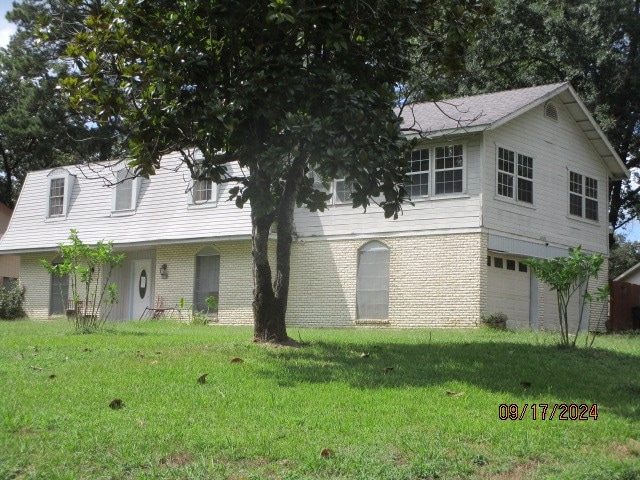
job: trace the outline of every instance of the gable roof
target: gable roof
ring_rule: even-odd
[[[403,119],[402,128],[411,133],[429,138],[435,138],[455,134],[476,132],[495,128],[553,98],[565,107],[610,171],[612,178],[617,180],[629,178],[629,172],[617,153],[591,115],[570,84],[566,82],[450,99],[434,102],[426,102],[406,105],[400,113]]]
[[[615,282],[622,282],[626,281],[626,279],[634,274],[640,270],[640,263],[637,263],[627,270],[612,280]]]

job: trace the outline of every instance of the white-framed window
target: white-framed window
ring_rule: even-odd
[[[407,191],[412,199],[430,196],[433,191],[434,196],[464,193],[465,189],[465,150],[463,144],[449,144],[432,147],[424,147],[413,150],[410,155],[408,176],[413,182],[406,186]]]
[[[333,185],[333,198],[334,204],[340,204],[351,203],[351,182],[348,182],[343,179],[335,179]]]
[[[48,176],[48,188],[47,209],[46,214],[47,218],[63,218],[67,216],[75,178],[75,176],[70,174],[65,168],[58,168],[51,171]]]
[[[117,212],[125,212],[135,210],[137,206],[137,202],[140,185],[140,177],[136,177],[130,168],[126,167],[115,172],[115,189],[112,204],[112,211]]]
[[[435,194],[463,193],[464,164],[463,153],[463,146],[460,144],[435,147]]]
[[[356,296],[357,310],[357,319],[387,319],[389,315],[389,273],[390,251],[388,247],[379,241],[372,241],[361,247],[358,251],[357,282]]]
[[[213,187],[213,183],[209,178],[204,180],[195,180],[193,188],[193,197],[194,203],[202,203],[210,201],[212,198]]]
[[[207,303],[207,298],[211,297],[215,297],[217,303],[219,296],[220,256],[218,252],[210,247],[205,247],[197,253],[195,261],[194,300],[194,311],[199,312],[203,312],[216,313],[209,310]]]
[[[595,221],[599,221],[598,212],[598,180],[578,173],[573,171],[569,171],[569,213],[571,215]]]
[[[533,204],[533,158],[511,150],[502,147],[498,147],[497,156],[498,161],[497,174],[497,195],[503,197],[526,203]]]

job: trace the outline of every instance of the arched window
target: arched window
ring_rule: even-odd
[[[49,315],[62,315],[66,314],[69,292],[69,279],[68,275],[59,276],[51,273],[50,292],[50,302]],[[62,258],[56,258],[52,263],[53,265],[62,263]]]
[[[208,297],[215,297],[217,303],[219,295],[220,255],[216,250],[210,247],[206,247],[197,253],[196,257],[194,290],[194,311],[216,313],[208,309],[207,300]]]
[[[357,317],[361,319],[387,319],[389,312],[389,266],[390,252],[387,246],[377,241],[372,241],[360,248],[358,252],[357,283]]]

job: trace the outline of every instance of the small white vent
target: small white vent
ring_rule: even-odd
[[[544,107],[544,116],[556,122],[558,121],[558,113],[557,108],[554,103],[550,102],[547,102]]]

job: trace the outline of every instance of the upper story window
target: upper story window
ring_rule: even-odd
[[[463,192],[463,170],[464,166],[462,145],[449,145],[435,148],[435,194],[440,194],[459,193]]]
[[[47,212],[47,217],[52,218],[67,217],[70,199],[73,188],[75,177],[69,173],[65,168],[56,168],[48,174],[49,180]]]
[[[124,168],[116,172],[115,176],[116,185],[113,199],[112,210],[115,211],[128,211],[135,210],[140,186],[140,178],[135,176],[131,169],[127,168]]]
[[[533,203],[533,158],[501,147],[498,147],[498,154],[497,183],[497,194],[500,196],[531,204]]]
[[[193,197],[194,203],[202,203],[210,201],[212,198],[213,186],[213,182],[209,179],[204,180],[195,180],[193,188]]]
[[[408,186],[407,190],[411,198],[422,196],[428,196],[429,192],[430,153],[430,149],[419,149],[411,152],[410,169],[408,174],[412,180],[412,184]]]
[[[333,198],[335,204],[340,204],[347,203],[351,202],[351,182],[348,182],[343,179],[335,179],[333,187],[334,187]]]
[[[569,213],[572,215],[585,218],[591,220],[598,221],[598,180],[572,171],[569,171]]]
[[[463,193],[465,188],[465,170],[464,149],[462,144],[450,144],[436,147],[417,149],[411,152],[408,176],[412,179],[412,183],[407,186],[407,191],[412,198],[429,196],[430,192],[435,192],[435,195],[441,195]]]

